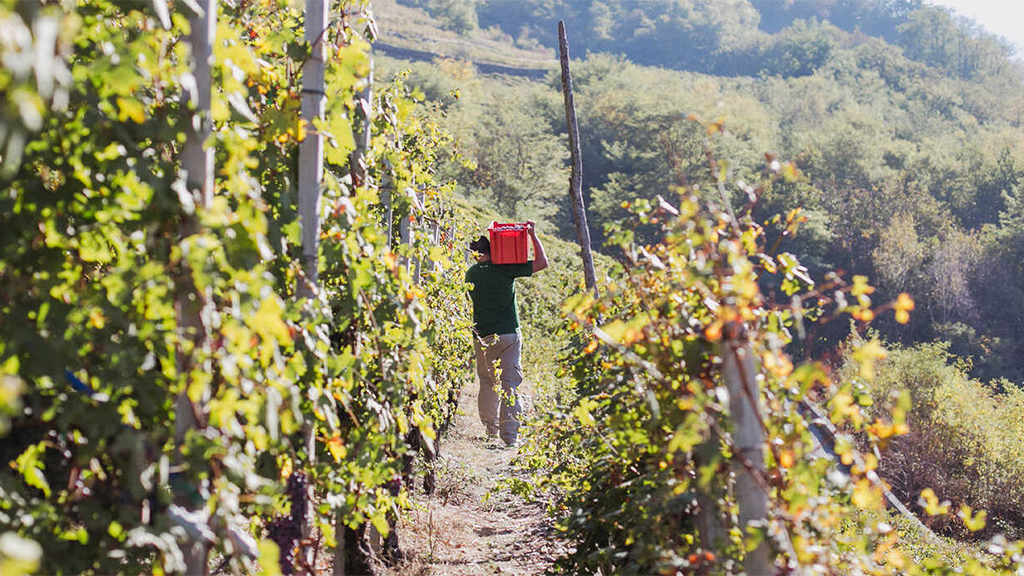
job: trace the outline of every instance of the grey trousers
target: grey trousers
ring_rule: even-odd
[[[521,360],[522,343],[520,333],[493,335],[474,339],[477,371],[480,382],[480,390],[478,400],[479,415],[489,434],[498,433],[506,443],[512,443],[517,439],[520,422],[521,407],[518,394],[518,387],[523,379]]]

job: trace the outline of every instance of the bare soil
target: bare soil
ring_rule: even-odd
[[[483,426],[477,416],[477,384],[473,384],[461,395],[458,415],[441,447],[441,457],[435,462],[437,482],[433,496],[424,496],[420,490],[414,498],[417,506],[401,523],[398,532],[405,560],[387,571],[387,576],[472,576],[506,574],[533,576],[542,575],[560,549],[553,539],[551,525],[540,503],[525,501],[503,489],[494,490],[497,483],[514,472],[510,463],[517,449],[506,447],[501,440],[486,437]]]

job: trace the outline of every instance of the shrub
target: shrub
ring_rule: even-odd
[[[893,347],[879,367],[874,381],[863,383],[876,405],[883,405],[903,391],[909,391],[911,403],[907,421],[910,433],[889,442],[882,452],[880,474],[892,484],[894,493],[903,501],[921,510],[917,497],[925,488],[932,488],[938,496],[950,500],[954,512],[963,505],[986,510],[990,520],[985,529],[972,533],[974,539],[1001,531],[1014,538],[1024,535],[1024,424],[1020,416],[1024,408],[1024,391],[1014,387],[1000,393],[988,385],[968,377],[969,364],[952,356],[946,343],[932,343],[909,348]],[[941,533],[962,538],[972,534],[948,516],[930,517],[920,514],[927,525]],[[850,377],[851,367],[847,364],[845,380],[858,380]]]

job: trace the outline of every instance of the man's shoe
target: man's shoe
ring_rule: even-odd
[[[498,428],[489,428],[486,430],[486,434],[488,438],[496,438],[499,436],[499,432]]]

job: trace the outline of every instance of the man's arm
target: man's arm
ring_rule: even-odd
[[[548,261],[542,244],[535,230],[535,222],[531,221],[528,221],[529,231],[533,246],[535,258],[532,262],[532,273],[535,273],[548,267]]]

